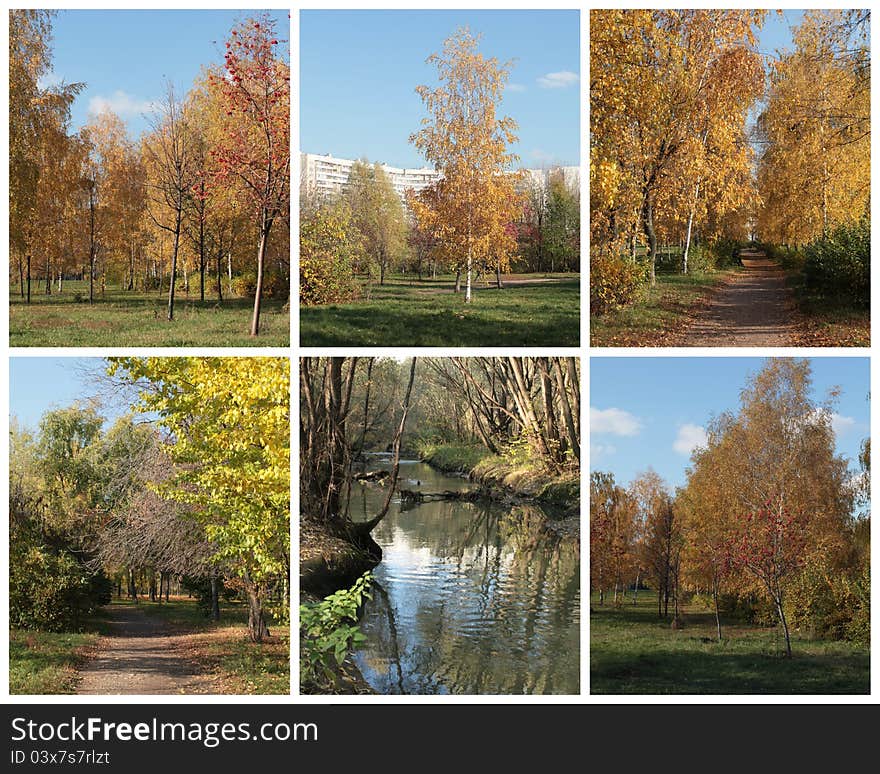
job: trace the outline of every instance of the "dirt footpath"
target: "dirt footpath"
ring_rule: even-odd
[[[167,623],[148,616],[142,609],[127,605],[110,605],[106,608],[111,620],[112,634],[101,639],[95,654],[81,669],[77,693],[87,695],[152,694],[203,694],[220,692],[219,677],[211,674],[200,674],[198,665],[191,655],[191,649],[196,635],[177,632]]]
[[[765,347],[794,346],[797,329],[794,320],[794,300],[790,290],[786,285],[784,272],[760,251],[744,251],[741,256],[745,271],[737,275],[714,295],[708,306],[698,317],[685,334],[681,346],[732,347]]]

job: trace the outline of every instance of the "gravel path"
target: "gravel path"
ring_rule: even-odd
[[[793,346],[796,329],[793,316],[794,301],[790,290],[786,285],[784,272],[760,251],[742,252],[742,262],[746,270],[737,275],[717,292],[707,308],[703,311],[685,334],[683,346],[727,347],[766,347]]]
[[[96,654],[81,669],[77,693],[88,695],[151,694],[201,694],[218,692],[215,687],[217,676],[199,673],[199,667],[190,654],[194,635],[177,633],[169,624],[147,615],[142,609],[127,605],[109,605],[107,610],[111,618],[112,634],[101,639]]]

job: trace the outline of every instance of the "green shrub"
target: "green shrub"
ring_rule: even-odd
[[[810,243],[804,250],[805,258],[803,269],[806,290],[816,296],[832,299],[844,298],[858,305],[868,306],[870,297],[870,218],[864,217],[857,222],[840,225],[828,234]]]
[[[784,269],[798,272],[803,269],[805,258],[804,252],[801,248],[783,245],[760,244],[759,247],[769,258],[783,267]]]
[[[287,277],[277,272],[265,272],[263,278],[263,298],[272,299],[286,299],[289,295],[289,282]],[[256,271],[250,271],[237,276],[233,279],[233,291],[237,296],[254,299],[256,292]]]
[[[58,632],[77,628],[85,617],[94,613],[100,605],[110,603],[111,583],[102,572],[93,572],[72,552],[64,548],[54,547],[44,542],[27,544],[17,538],[10,546],[10,565],[9,588],[10,624],[13,628],[46,630]]]
[[[350,589],[342,589],[316,603],[300,605],[300,684],[309,690],[332,689],[337,686],[341,678],[340,667],[350,651],[362,644],[365,638],[358,628],[358,611],[365,600],[371,599],[370,588],[373,576],[368,572],[362,575]]]
[[[637,298],[645,282],[646,274],[644,266],[619,257],[604,255],[591,258],[590,273],[590,297],[591,311],[595,314],[603,314],[634,302]]]
[[[870,576],[869,559],[867,554],[860,566],[851,572],[832,571],[821,565],[809,565],[798,577],[789,592],[787,603],[787,614],[793,627],[802,629],[814,637],[849,641],[867,645],[870,641]]]
[[[352,230],[349,211],[338,202],[302,212],[300,223],[300,303],[304,305],[317,305],[348,302],[356,299],[360,293],[359,285],[354,276],[354,265],[356,254],[350,234]]]
[[[740,242],[727,239],[719,239],[714,241],[696,243],[690,248],[688,260],[688,270],[692,272],[706,272],[737,265],[741,262],[739,256],[742,246]]]

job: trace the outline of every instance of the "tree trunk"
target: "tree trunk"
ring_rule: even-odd
[[[31,256],[29,253],[26,258],[27,274],[27,293],[26,300],[27,304],[31,304]]]
[[[653,205],[649,197],[646,197],[643,209],[643,223],[645,232],[648,239],[649,250],[650,278],[651,287],[656,286],[656,266],[657,240],[653,217]]]
[[[562,366],[561,358],[554,358],[554,366],[553,370],[556,380],[560,403],[562,408],[563,418],[568,438],[569,445],[578,461],[580,462],[580,445],[577,427],[575,423],[569,398],[568,392],[566,389]],[[570,385],[572,391],[577,391],[579,386],[576,381]]]
[[[269,233],[272,225],[271,219],[268,219],[264,212],[260,233],[260,240],[257,259],[257,278],[253,311],[250,332],[250,336],[255,337],[259,335],[260,315],[262,296],[265,255]]]
[[[682,257],[682,274],[688,274],[688,266],[689,252],[691,244],[693,222],[695,215],[696,203],[699,196],[700,187],[700,182],[697,182],[694,195],[694,201],[691,206],[689,213],[685,242]]]
[[[713,578],[713,598],[715,615],[716,625],[717,637],[719,644],[722,640],[722,632],[720,619],[719,604],[718,583],[716,578]]]
[[[500,265],[496,265],[496,286],[499,290],[504,288],[501,277]]]
[[[199,226],[199,248],[200,270],[200,301],[204,303],[205,299],[206,260],[205,252],[204,217],[204,202],[202,202],[202,211],[200,215]]]
[[[270,636],[266,621],[261,597],[258,588],[252,583],[247,580],[245,584],[248,603],[248,630],[250,638],[253,642],[262,642],[265,638]]]
[[[89,303],[92,304],[94,297],[94,269],[96,256],[95,233],[95,211],[94,186],[91,186],[89,195],[90,227],[89,258]]]
[[[128,573],[128,590],[130,599],[136,604],[138,603],[137,589],[135,579],[135,573],[133,568],[129,568]]]
[[[792,655],[790,637],[790,633],[786,617],[784,611],[781,597],[777,596],[775,600],[779,617],[783,630],[786,651],[785,653],[785,657],[790,659]]]
[[[210,612],[212,620],[216,621],[220,621],[219,589],[219,581],[216,575],[213,575],[210,580],[211,606]]]
[[[181,210],[179,206],[176,215],[170,279],[167,317],[168,321],[173,321],[177,263],[181,225]]]

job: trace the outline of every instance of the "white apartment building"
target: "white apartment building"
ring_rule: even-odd
[[[301,152],[301,186],[303,191],[310,191],[321,197],[333,195],[341,191],[346,187],[354,160],[338,158],[331,155],[320,155]],[[439,172],[427,167],[411,169],[392,167],[381,163],[382,170],[387,174],[399,196],[403,201],[406,190],[411,189],[417,192],[435,183],[439,178]]]
[[[320,197],[331,196],[341,191],[346,187],[354,160],[338,158],[331,155],[321,155],[301,152],[301,188],[303,192],[311,192]],[[417,193],[423,189],[432,185],[440,178],[440,173],[430,167],[414,168],[399,168],[381,164],[382,168],[389,177],[395,189],[403,201],[406,190],[411,189]],[[575,166],[557,166],[538,169],[525,169],[526,183],[546,189],[551,173],[561,172],[568,185],[579,186],[579,168]]]

